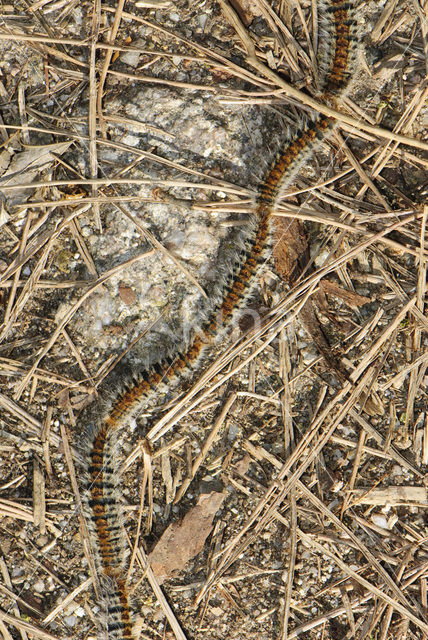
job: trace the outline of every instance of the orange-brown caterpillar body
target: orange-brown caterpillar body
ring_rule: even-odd
[[[354,7],[352,3],[341,0],[319,0],[319,6],[321,13],[319,32],[319,50],[318,65],[321,76],[321,99],[332,103],[349,88],[354,66],[358,42],[358,36],[354,14]]]

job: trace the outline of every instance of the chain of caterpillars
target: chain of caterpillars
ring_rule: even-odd
[[[163,391],[172,389],[182,379],[192,375],[206,350],[214,345],[239,312],[255,287],[259,270],[265,259],[270,247],[270,219],[282,190],[290,184],[302,165],[334,128],[334,120],[321,115],[302,127],[287,141],[260,184],[252,215],[248,224],[249,231],[225,285],[214,301],[214,309],[184,350],[166,358],[122,383],[122,388],[111,391],[100,414],[87,421],[84,456],[87,462],[84,484],[84,504],[106,611],[105,617],[99,628],[100,636],[114,640],[131,640],[133,635],[126,583],[126,543],[122,515],[117,465],[117,442],[120,431],[147,405],[158,400]],[[354,21],[353,4],[340,0],[320,0],[318,4],[320,13],[318,66],[322,84],[320,100],[332,106],[348,87],[353,70],[357,37]]]

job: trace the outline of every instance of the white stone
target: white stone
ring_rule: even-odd
[[[66,625],[70,627],[74,627],[75,626],[77,621],[77,617],[75,615],[71,615],[64,618],[64,621]]]
[[[386,517],[382,515],[378,514],[373,514],[371,517],[371,521],[377,526],[383,529],[388,529],[388,522]]]
[[[43,580],[38,580],[34,583],[33,587],[34,591],[35,591],[38,593],[44,593],[46,587],[45,586],[45,582],[44,584]]]

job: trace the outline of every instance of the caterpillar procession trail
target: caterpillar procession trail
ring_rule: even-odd
[[[104,401],[104,409],[101,415],[87,415],[82,426],[86,432],[84,457],[87,462],[83,491],[85,508],[99,575],[106,578],[101,585],[107,609],[107,618],[100,626],[100,639],[107,629],[108,636],[117,640],[129,640],[132,636],[130,611],[126,583],[125,535],[120,494],[119,472],[116,451],[118,439],[131,420],[149,406],[155,406],[166,390],[171,390],[185,379],[189,380],[201,361],[203,355],[222,339],[256,286],[258,277],[269,252],[271,237],[271,218],[282,191],[291,184],[302,166],[334,129],[335,120],[321,116],[307,122],[287,140],[259,185],[244,245],[236,255],[234,266],[213,303],[210,316],[190,340],[186,350],[173,354],[166,354],[146,370],[135,372],[121,383],[113,384],[107,379],[107,387],[116,389],[113,396],[110,391]],[[358,39],[351,2],[328,1],[319,2],[321,21],[319,67],[322,82],[321,99],[327,104],[335,104],[347,89],[352,75]]]

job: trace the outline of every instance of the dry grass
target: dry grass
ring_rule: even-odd
[[[355,86],[336,111],[322,104],[306,90],[316,75],[317,20],[306,3],[235,2],[239,15],[227,1],[193,3],[116,3],[19,0],[2,4],[0,25],[3,77],[0,83],[0,190],[3,204],[0,213],[0,413],[0,635],[5,638],[76,638],[95,633],[97,578],[79,496],[80,434],[79,412],[118,360],[136,348],[135,362],[153,344],[145,337],[166,316],[179,328],[174,299],[185,287],[206,304],[205,272],[164,242],[172,213],[185,225],[215,219],[220,238],[230,226],[244,226],[263,168],[277,150],[286,128],[307,113],[322,113],[338,120],[336,134],[283,198],[275,214],[282,224],[296,220],[312,256],[291,279],[269,264],[252,310],[263,320],[249,331],[243,323],[177,398],[150,414],[145,432],[129,427],[122,466],[127,531],[132,560],[128,578],[135,598],[136,628],[142,638],[354,638],[372,640],[428,638],[428,531],[426,526],[428,446],[426,320],[427,245],[424,173],[427,169],[426,113],[428,56],[426,1],[387,0],[381,12],[363,1],[364,47],[377,50],[377,60],[361,65]],[[136,87],[149,100],[167,90],[183,111],[199,98],[215,122],[232,108],[253,116],[237,132],[228,121],[214,130],[248,138],[245,145],[258,144],[251,128],[262,113],[261,144],[253,167],[242,168],[244,180],[235,180],[239,160],[195,152],[159,119],[156,103],[133,115],[108,111],[111,100],[126,105]],[[203,493],[220,487],[227,493],[208,547],[187,569],[160,587],[147,561],[146,548]],[[172,300],[139,300],[130,312],[101,325],[98,345],[91,328],[99,319],[88,304],[98,295],[132,295],[138,279],[150,281],[153,257],[161,265]],[[301,328],[311,304],[331,347],[331,358],[311,352],[314,327]],[[123,228],[135,231],[134,245],[123,235],[124,254],[115,255]],[[154,530],[145,542],[139,538],[153,514]],[[134,145],[127,135],[137,132],[143,142]]]

